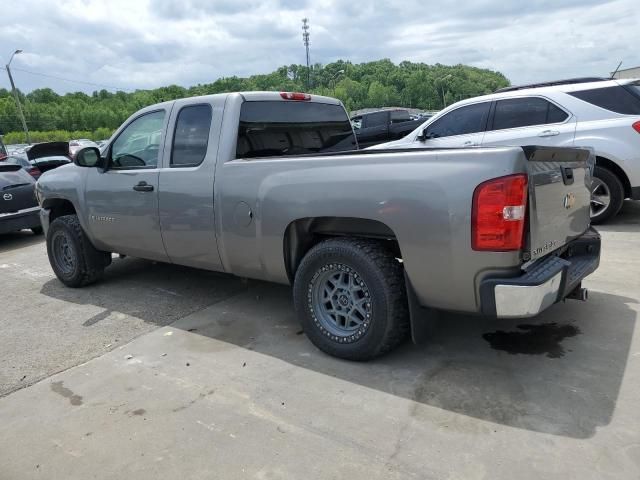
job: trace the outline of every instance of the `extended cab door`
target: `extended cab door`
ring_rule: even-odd
[[[167,261],[167,256],[162,242],[158,212],[158,160],[162,152],[164,135],[169,115],[168,107],[145,112],[130,121],[117,135],[105,152],[107,166],[106,170],[95,168],[88,169],[85,193],[87,220],[92,239],[98,248],[117,253],[162,261]]]
[[[176,101],[171,116],[165,148],[165,153],[159,177],[159,205],[160,225],[166,250],[171,262],[184,265],[212,270],[223,270],[218,252],[214,223],[214,179],[224,103],[224,98],[214,98],[204,99],[186,99]]]
[[[425,127],[424,134],[425,140],[413,142],[415,147],[471,147],[481,145],[490,110],[491,102],[487,101],[462,106],[448,112],[432,121]]]
[[[530,145],[553,146],[572,146],[574,140],[576,125],[575,117],[547,99],[540,97],[520,97],[515,98],[496,100],[493,113],[483,140],[483,145],[508,145],[521,146]]]

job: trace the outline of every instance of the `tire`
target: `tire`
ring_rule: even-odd
[[[348,238],[336,238],[323,241],[312,248],[303,259],[296,273],[294,283],[294,302],[297,314],[305,333],[314,345],[327,354],[348,360],[363,361],[377,357],[391,350],[408,337],[409,329],[408,307],[402,265],[380,242]]]
[[[591,192],[592,196],[591,209],[591,224],[600,224],[605,222],[617,214],[623,206],[624,198],[624,188],[619,178],[609,170],[604,167],[596,166],[594,170],[594,177]]]
[[[43,233],[43,228],[41,227],[35,227],[30,229],[34,235],[42,235]]]
[[[85,286],[99,280],[103,275],[105,267],[109,264],[110,254],[96,249],[91,243],[82,228],[76,215],[65,215],[57,218],[52,222],[47,233],[47,252],[50,264],[57,277],[64,285],[74,288]]]

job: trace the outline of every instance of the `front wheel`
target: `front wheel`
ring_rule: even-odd
[[[592,180],[591,193],[591,223],[595,224],[599,224],[604,222],[616,215],[622,207],[624,200],[624,188],[619,178],[609,170],[600,166],[596,166]]]
[[[75,288],[87,285],[96,281],[102,277],[105,267],[109,264],[110,254],[96,249],[91,243],[82,228],[76,215],[66,215],[57,218],[52,222],[47,233],[47,250],[49,261],[54,272],[60,281],[67,286]]]
[[[303,259],[296,273],[294,284],[294,303],[304,331],[313,344],[321,350],[333,356],[351,360],[367,360],[383,354],[394,348],[408,336],[408,310],[402,265],[382,243],[368,240],[344,238],[325,240],[312,248]]]

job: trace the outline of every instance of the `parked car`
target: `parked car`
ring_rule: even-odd
[[[49,142],[47,143],[41,143],[30,146],[24,154],[20,155],[15,154],[11,154],[3,161],[19,165],[36,180],[45,172],[71,162],[68,152],[68,142]]]
[[[18,165],[20,166],[29,174],[36,180],[40,177],[41,171],[35,166],[26,158],[21,156],[17,156],[11,155],[2,160],[3,162]]]
[[[389,109],[355,116],[351,118],[352,124],[355,131],[359,146],[363,148],[392,140],[401,138],[412,131],[418,126],[424,123],[424,119],[412,119],[408,111],[399,109],[395,110]]]
[[[69,144],[66,142],[47,142],[34,145],[26,152],[27,158],[33,167],[37,169],[41,174],[51,170],[67,164],[71,162],[69,151]]]
[[[39,208],[34,192],[35,180],[18,164],[0,161],[0,234],[27,229],[31,229],[34,234],[41,234],[43,230],[40,223]]]
[[[96,143],[91,140],[87,139],[77,139],[75,140],[71,140],[68,142],[69,152],[68,152],[71,158],[74,158],[77,151],[83,148],[91,146],[92,147],[99,147]]]
[[[353,151],[356,141],[345,109],[337,99],[298,93],[249,92],[188,98],[150,106],[134,114],[117,130],[103,154],[96,147],[80,150],[74,163],[43,174],[37,185],[50,265],[62,284],[77,288],[98,280],[112,260],[112,252],[292,285],[296,310],[307,337],[321,350],[341,358],[365,360],[391,350],[412,331],[414,339],[422,336],[424,316],[444,309],[508,318],[533,316],[566,297],[585,297],[580,281],[599,266],[600,237],[588,224],[593,153],[586,149],[518,147],[400,151]],[[157,142],[140,145],[131,138]]]
[[[8,155],[7,149],[6,148],[2,140],[2,138],[0,135],[0,161],[4,160]]]
[[[448,107],[402,140],[378,146],[373,148],[447,147],[464,147],[484,145],[517,145],[588,146],[594,148],[597,156],[592,189],[591,215],[593,223],[602,223],[617,214],[626,198],[640,200],[640,80],[619,80],[584,78],[505,88],[494,94],[465,100]]]

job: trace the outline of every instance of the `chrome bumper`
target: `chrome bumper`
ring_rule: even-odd
[[[582,279],[597,269],[600,257],[600,237],[595,229],[589,229],[586,233],[564,246],[562,250],[539,261],[520,276],[509,278],[489,278],[482,281],[480,291],[483,313],[501,318],[522,318],[535,316],[554,304],[562,300],[580,286]]]

